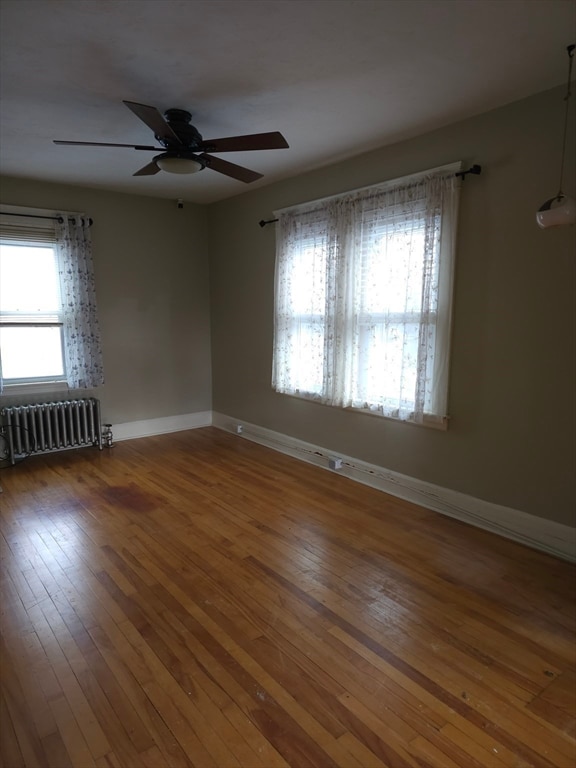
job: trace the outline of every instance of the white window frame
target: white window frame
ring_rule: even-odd
[[[50,247],[53,251],[57,272],[59,264],[57,244],[54,229],[54,221],[57,213],[43,209],[34,209],[3,205],[0,217],[0,243],[8,245],[39,247]],[[62,351],[62,375],[56,375],[3,379],[4,394],[36,393],[62,391],[68,391],[66,372],[66,359],[64,351],[64,335],[62,317],[62,305],[60,301],[59,313],[36,313],[32,316],[5,311],[0,306],[0,326],[22,326],[33,325],[60,328],[60,340]]]

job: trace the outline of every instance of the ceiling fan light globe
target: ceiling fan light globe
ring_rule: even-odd
[[[156,163],[161,170],[171,173],[178,174],[189,174],[196,173],[202,170],[204,166],[199,162],[191,158],[175,157],[161,157],[156,159]]]

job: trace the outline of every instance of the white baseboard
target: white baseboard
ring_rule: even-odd
[[[117,424],[112,425],[114,441],[119,441],[168,433],[210,426],[212,422],[212,415],[210,411],[200,412],[160,418]]]
[[[415,503],[427,508],[569,561],[576,562],[576,529],[517,510],[486,501],[423,481],[350,457],[338,454],[342,461],[342,469],[330,470],[327,462],[335,454],[329,450],[253,424],[216,412],[212,412],[212,425],[236,435],[236,425],[242,424],[242,434],[238,436],[344,476],[392,495]]]

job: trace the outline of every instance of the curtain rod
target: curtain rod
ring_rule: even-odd
[[[464,182],[466,175],[471,174],[476,175],[480,175],[482,170],[482,166],[474,163],[468,170],[456,172],[454,175],[456,177],[461,177]],[[265,226],[272,223],[279,221],[278,217],[273,219],[267,220],[262,219],[259,223],[259,226],[263,228]]]
[[[0,215],[16,216],[20,217],[33,218],[59,221],[61,224],[64,220],[64,217],[60,216],[46,216],[31,214],[27,214],[11,212],[6,212],[0,211]],[[92,226],[93,222],[93,218],[87,218],[88,226]],[[75,221],[76,217],[70,215],[67,219]]]

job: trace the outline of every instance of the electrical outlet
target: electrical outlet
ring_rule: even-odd
[[[243,432],[243,425],[239,424],[236,424],[235,427],[235,432],[238,434],[242,434]]]
[[[328,463],[329,468],[335,470],[341,469],[342,467],[342,459],[338,457],[330,457]]]

